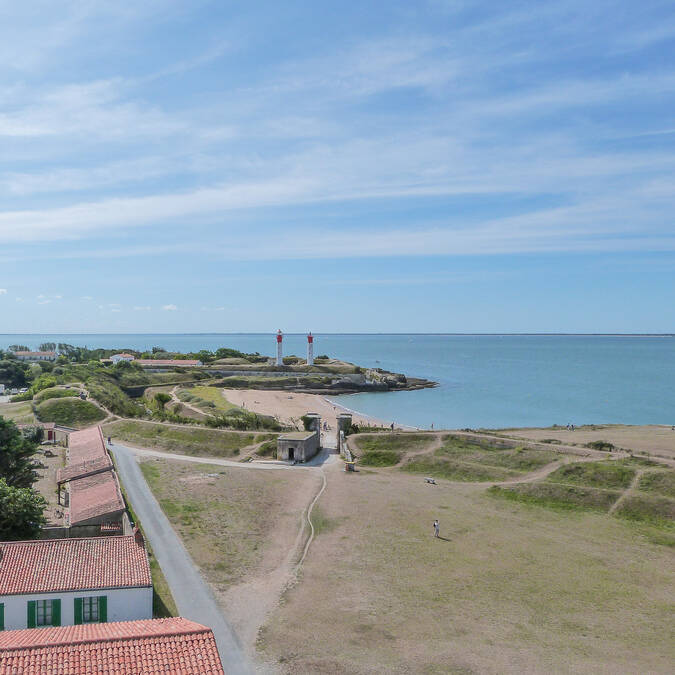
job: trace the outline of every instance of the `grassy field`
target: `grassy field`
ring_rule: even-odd
[[[401,468],[406,471],[456,481],[499,481],[512,479],[551,463],[560,456],[554,451],[512,447],[508,443],[499,441],[495,444],[486,439],[475,440],[450,434],[383,433],[379,434],[361,434],[353,437],[360,465],[376,467],[392,466],[402,462]]]
[[[34,396],[33,401],[37,404],[49,399],[60,398],[76,397],[80,394],[78,389],[68,389],[57,387],[50,387],[39,392]]]
[[[639,486],[640,491],[651,493],[675,499],[675,471],[662,470],[650,472],[643,475],[640,481]]]
[[[237,407],[227,401],[222,392],[221,387],[200,386],[196,386],[189,389],[181,390],[179,393],[180,400],[187,400],[196,407],[203,408],[205,412],[216,413],[226,412]],[[180,397],[185,394],[191,395],[194,398],[182,398]]]
[[[260,471],[244,467],[230,468],[214,465],[199,465],[185,462],[147,459],[141,465],[142,472],[164,511],[183,541],[192,558],[211,584],[246,647],[253,648],[259,625],[270,608],[274,606],[285,583],[285,576],[276,574],[293,551],[301,523],[301,514],[320,484],[318,476],[305,471]]]
[[[561,467],[547,477],[547,481],[559,483],[571,483],[591,487],[613,489],[624,489],[629,486],[635,475],[635,469],[624,462],[618,461],[599,461],[595,462],[572,463]]]
[[[105,425],[103,429],[105,435],[120,441],[147,448],[163,450],[169,452],[188,455],[227,458],[236,457],[244,447],[267,440],[276,438],[276,434],[260,433],[241,433],[193,427],[184,427],[156,424],[149,422],[122,420]]]
[[[330,526],[322,528],[311,547],[299,584],[290,589],[260,635],[260,652],[283,673],[406,673],[670,673],[675,659],[675,626],[673,622],[675,573],[672,549],[651,542],[642,525],[589,510],[551,510],[493,497],[483,486],[441,483],[430,487],[417,476],[381,468],[351,474],[327,466],[328,486],[317,505]],[[432,537],[433,518],[440,518],[442,539]]]
[[[31,401],[23,401],[25,402],[11,403],[4,403],[0,404],[0,416],[13,421],[18,424],[30,424],[35,422],[35,416],[33,412]]]
[[[404,455],[408,453],[422,451],[431,447],[437,439],[433,434],[392,434],[383,433],[381,434],[361,434],[354,437],[354,442],[357,448],[357,453],[360,463],[366,466],[391,466],[399,463]]]
[[[87,427],[106,418],[106,413],[89,401],[84,401],[77,398],[53,398],[40,403],[36,408],[37,417],[44,422],[53,422],[60,425],[77,428]]]

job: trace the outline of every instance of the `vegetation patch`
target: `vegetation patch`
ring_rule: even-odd
[[[104,419],[106,416],[105,412],[89,401],[84,401],[77,398],[48,399],[36,407],[36,414],[39,420],[43,422],[53,422],[60,425],[78,428],[88,426]]]
[[[524,483],[506,487],[496,486],[491,487],[488,491],[491,495],[522,503],[548,507],[560,510],[596,510],[606,512],[619,497],[621,493],[617,491],[601,490],[579,486],[542,482],[529,484]]]
[[[504,468],[478,464],[446,458],[422,456],[417,458],[413,458],[402,466],[402,470],[412,473],[422,474],[454,481],[483,482],[507,480],[520,476],[519,472]]]
[[[639,490],[675,499],[675,471],[671,470],[657,471],[645,473],[642,477],[639,484]]]
[[[391,433],[381,434],[361,434],[354,438],[357,448],[364,452],[380,451],[395,452],[403,453],[423,450],[429,447],[434,443],[436,439],[434,435],[426,434],[404,433]]]
[[[35,422],[35,417],[32,405],[30,401],[24,402],[0,404],[0,416],[13,421],[17,424],[30,424]]]
[[[49,399],[58,398],[79,397],[79,391],[75,389],[68,389],[53,387],[41,391],[36,394],[33,399],[36,404]]]
[[[256,454],[263,457],[268,457],[277,458],[277,440],[269,440],[262,443],[256,451]]]
[[[668,524],[672,525],[675,521],[675,500],[660,496],[655,496],[643,494],[629,494],[621,503],[615,513],[620,517],[638,521],[645,521],[657,524]]]
[[[624,462],[607,460],[596,462],[580,462],[568,464],[561,467],[547,477],[547,482],[558,483],[571,483],[591,487],[613,489],[628,488],[635,475],[635,470]]]
[[[143,447],[164,450],[172,453],[196,456],[219,457],[227,458],[238,455],[241,449],[256,443],[277,438],[271,434],[229,432],[220,430],[195,427],[180,427],[133,420],[120,420],[104,426],[104,434],[112,436],[116,439]]]
[[[218,387],[204,386],[196,386],[189,389],[188,393],[191,395],[190,401],[198,407],[202,407],[202,405],[210,403],[212,404],[206,412],[211,412],[215,410],[221,412],[227,412],[238,407],[229,402],[222,393],[222,389]]]
[[[403,453],[392,450],[370,450],[363,453],[359,459],[359,463],[366,466],[384,467],[397,465],[401,460]]]

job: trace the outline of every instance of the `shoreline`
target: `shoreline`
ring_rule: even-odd
[[[394,429],[409,431],[418,431],[422,430],[421,428],[407,425],[397,424],[391,421],[387,423],[380,419],[354,409],[349,408],[338,402],[325,397],[321,397],[330,404],[339,408],[345,412],[373,422],[378,426],[385,427],[391,427],[392,422],[394,425]]]

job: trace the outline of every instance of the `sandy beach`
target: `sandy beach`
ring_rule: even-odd
[[[323,395],[278,391],[223,389],[226,400],[233,404],[254,412],[277,417],[282,424],[295,426],[302,429],[301,417],[309,412],[318,413],[328,424],[331,429],[335,429],[337,415],[347,411],[352,413],[353,422],[361,427],[376,426],[391,426],[391,421],[377,419],[353,412],[342,406],[330,402]],[[398,425],[394,426],[398,429],[409,428]]]

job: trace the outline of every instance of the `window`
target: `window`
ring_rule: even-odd
[[[38,600],[36,603],[36,626],[48,626],[52,625],[52,600]]]
[[[82,617],[83,623],[97,623],[99,620],[99,597],[89,597],[83,598]]]
[[[89,596],[91,597],[77,598],[74,599],[74,621],[75,625],[90,623],[102,623],[107,622],[107,596]]]
[[[4,603],[0,603],[0,631],[4,631]]]

